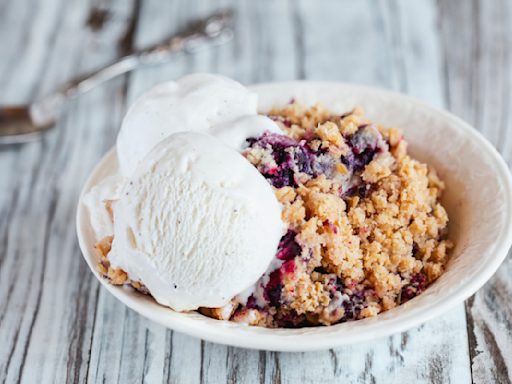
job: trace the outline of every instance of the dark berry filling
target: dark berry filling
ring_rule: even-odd
[[[373,159],[375,155],[379,150],[378,145],[378,140],[374,133],[374,129],[370,126],[364,126],[347,139],[347,143],[351,149],[346,155],[341,158],[342,162],[347,166],[350,171],[355,172],[360,172],[364,170],[365,166],[369,164]]]
[[[308,147],[289,137],[273,133],[267,131],[260,138],[248,138],[249,147],[259,147],[265,149],[269,146],[272,148],[272,156],[278,168],[270,168],[260,169],[263,175],[274,187],[279,188],[287,186],[297,187],[298,185],[295,180],[295,170],[316,177],[320,174],[323,168],[320,164],[314,164],[317,162],[316,153]]]
[[[296,270],[296,266],[294,258],[284,262],[280,268],[272,272],[269,277],[269,281],[264,288],[264,296],[265,300],[269,301],[273,306],[279,306],[282,298],[283,280],[284,275],[289,274],[293,274]]]
[[[366,305],[365,306],[364,295],[361,293],[364,291],[354,291],[354,295],[349,295],[349,300],[345,300],[342,304],[342,306],[345,311],[344,315],[340,321],[341,322],[352,321],[357,320],[362,309],[364,309]]]
[[[280,268],[271,273],[269,277],[270,279],[268,283],[264,289],[264,296],[265,300],[269,301],[271,305],[276,306],[280,304],[282,293],[283,284],[282,283],[281,273]]]
[[[282,237],[279,244],[278,251],[276,257],[281,260],[289,260],[301,254],[301,248],[295,240],[296,232],[288,230],[287,234]]]
[[[283,328],[297,328],[310,326],[314,325],[307,321],[306,316],[302,315],[299,315],[294,311],[285,315],[280,318],[275,320],[276,326]]]
[[[362,309],[366,308],[365,295],[372,294],[371,290],[367,290],[364,288],[360,290],[355,289],[355,286],[349,290],[353,293],[351,294],[347,294],[346,287],[342,282],[340,278],[336,278],[336,281],[333,282],[331,292],[332,297],[336,291],[348,296],[348,300],[344,299],[340,307],[344,309],[344,314],[342,318],[338,321],[340,323],[357,320]]]
[[[424,282],[425,284],[425,279],[424,274],[418,273],[413,275],[411,279],[409,284],[403,287],[401,293],[401,303],[405,303],[418,295],[425,290]]]
[[[267,131],[260,138],[248,138],[249,148],[259,147],[264,150],[269,150],[276,165],[258,164],[257,168],[268,181],[272,185],[278,189],[286,186],[297,187],[299,183],[298,173],[308,175],[315,178],[322,174],[329,178],[337,180],[340,184],[340,196],[352,196],[358,193],[362,196],[370,189],[364,186],[367,190],[359,190],[362,182],[360,177],[351,177],[354,175],[358,176],[377,154],[387,149],[387,144],[376,128],[372,125],[363,125],[354,134],[344,137],[347,149],[342,156],[333,155],[328,147],[322,147],[314,150],[308,145],[314,140],[318,139],[312,130],[306,131],[303,141],[298,141],[285,135],[276,134]],[[341,163],[346,166],[348,173],[343,176],[336,172],[336,163]],[[277,116],[271,116],[274,120],[279,121],[286,125],[284,118]],[[318,145],[312,147],[316,149]]]

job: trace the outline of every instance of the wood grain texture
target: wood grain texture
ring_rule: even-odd
[[[486,2],[482,1],[461,2],[439,1],[439,16],[444,58],[444,68],[446,79],[446,98],[449,108],[455,113],[474,125],[501,153],[510,166],[512,158],[511,136],[512,132],[510,89],[512,82],[511,52],[512,46],[512,5],[507,1],[499,1]],[[466,307],[473,379],[474,383],[512,383],[512,278],[512,259],[509,255],[498,271],[484,287],[468,300]]]
[[[97,303],[98,285],[91,277],[86,264],[82,262],[73,223],[80,186],[84,182],[93,165],[114,142],[115,132],[110,132],[120,121],[121,81],[114,81],[69,104],[55,129],[46,136],[44,141],[24,146],[5,149],[0,153],[3,175],[1,205],[2,250],[0,275],[3,282],[0,295],[0,339],[3,347],[0,353],[0,382],[84,382],[88,372],[92,331]],[[35,88],[37,93],[45,92],[72,77],[107,63],[116,57],[116,48],[119,37],[123,35],[130,4],[123,0],[111,5],[117,16],[103,30],[94,32],[84,25],[93,5],[82,1],[56,2],[50,6],[47,2],[9,2],[4,10],[13,18],[29,9],[33,10],[36,25],[40,9],[54,9],[55,13],[42,30],[47,36],[43,55],[39,56],[41,37],[37,30],[27,35],[23,44],[16,40],[2,39],[2,46],[14,45],[12,61],[22,64],[31,61],[35,63],[26,74],[13,64],[2,77],[2,97],[10,98],[2,101],[29,101]],[[31,31],[31,20],[26,20],[17,27],[22,32]],[[25,85],[24,80],[34,75],[34,83]],[[10,26],[1,25],[2,31]]]
[[[506,261],[493,279],[467,303],[414,330],[370,343],[311,353],[280,353],[242,349],[205,342],[161,327],[125,307],[97,283],[81,256],[75,235],[74,218],[79,192],[93,166],[113,144],[126,107],[151,85],[192,72],[218,72],[245,83],[299,79],[350,81],[405,92],[434,105],[448,108],[475,125],[498,147],[508,161],[512,161],[512,136],[509,116],[511,75],[510,56],[512,6],[505,0],[478,1],[420,0],[263,0],[259,1],[217,0],[169,1],[157,0],[0,0],[0,103],[28,101],[77,75],[98,68],[134,47],[142,48],[160,41],[180,28],[187,20],[227,6],[237,10],[236,37],[232,43],[196,54],[177,57],[167,64],[139,70],[109,82],[68,104],[56,128],[41,142],[0,150],[0,270],[0,383],[308,383],[329,382],[352,383],[427,383],[510,382],[512,373],[511,260]]]

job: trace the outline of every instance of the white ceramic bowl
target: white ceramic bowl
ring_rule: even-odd
[[[493,274],[504,259],[512,242],[512,180],[507,166],[495,149],[473,128],[455,116],[425,104],[405,95],[384,90],[343,83],[298,81],[292,82],[260,84],[251,87],[259,96],[261,111],[267,111],[274,105],[285,105],[293,98],[308,106],[320,101],[332,111],[342,113],[360,104],[370,119],[385,126],[397,126],[403,130],[413,157],[434,166],[448,186],[442,201],[449,214],[450,237],[456,244],[445,273],[421,295],[405,304],[375,317],[328,327],[293,329],[268,329],[215,320],[196,313],[179,313],[158,304],[153,299],[126,288],[110,285],[94,270],[98,259],[93,251],[94,237],[87,210],[82,201],[83,194],[105,177],[117,171],[116,150],[111,150],[95,168],[82,191],[77,214],[77,228],[80,247],[93,273],[112,294],[129,307],[146,317],[171,329],[209,341],[241,347],[282,351],[304,351],[324,349],[376,339],[413,328],[444,313],[476,292]]]

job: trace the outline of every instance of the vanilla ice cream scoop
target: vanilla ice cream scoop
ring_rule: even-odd
[[[271,187],[261,174],[239,153],[213,136],[191,132],[175,133],[156,146],[143,161],[126,184],[119,199],[112,204],[114,216],[114,239],[109,256],[111,267],[126,271],[129,279],[140,282],[147,287],[157,302],[179,311],[196,309],[200,307],[220,307],[226,304],[235,296],[256,282],[264,273],[275,255],[279,241],[284,232],[280,206]]]
[[[174,133],[188,131],[210,134],[218,137],[229,146],[241,152],[246,138],[259,136],[267,130],[276,133],[283,134],[278,126],[271,120],[264,116],[257,116],[257,95],[232,79],[219,75],[199,73],[188,75],[173,81],[164,82],[150,89],[137,99],[125,116],[117,140],[117,149],[121,174],[125,177],[131,176],[144,157],[160,142]]]

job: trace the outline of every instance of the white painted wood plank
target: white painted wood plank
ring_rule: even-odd
[[[437,9],[434,2],[421,0],[414,2],[399,0],[380,1],[379,5],[383,16],[385,28],[389,54],[393,63],[392,82],[392,89],[409,94],[436,107],[445,107],[442,65],[442,52],[440,48],[437,24]]]
[[[203,342],[202,347],[202,363],[201,370],[202,374],[201,381],[204,384],[215,384],[219,382],[223,379],[227,379],[228,371],[227,363],[230,356],[228,356],[228,348],[223,345],[207,342]]]
[[[1,38],[0,65],[0,103],[23,103],[33,99],[32,93],[39,87],[41,72],[45,68],[48,51],[52,46],[63,15],[67,7],[63,1],[59,0],[46,1],[42,0],[34,1],[2,1],[3,8],[0,13],[0,34]]]
[[[440,4],[441,35],[445,54],[445,67],[447,86],[447,101],[451,110],[472,124],[490,140],[498,149],[510,166],[512,159],[512,124],[510,114],[511,107],[510,88],[512,84],[512,27],[512,8],[509,1],[498,1],[452,2],[442,0]],[[510,253],[498,271],[484,287],[468,300],[467,305],[468,327],[473,379],[474,383],[512,383],[512,306],[510,299],[512,292],[511,280],[512,272],[512,259]]]
[[[112,116],[119,118],[111,104],[121,100],[112,97],[112,86],[119,89],[117,81],[109,86],[95,91],[69,106],[67,115],[63,117],[62,125],[56,133],[66,140],[61,144],[58,137],[54,152],[60,155],[52,161],[63,166],[61,170],[54,166],[60,173],[55,176],[54,186],[57,199],[56,204],[55,222],[49,229],[51,234],[46,251],[46,260],[45,281],[42,287],[41,308],[35,323],[32,339],[27,352],[27,360],[30,364],[23,378],[28,384],[41,376],[49,381],[52,376],[57,374],[55,382],[73,381],[69,376],[69,366],[77,365],[76,356],[70,355],[74,346],[68,344],[75,338],[83,342],[83,337],[89,337],[92,330],[96,300],[97,282],[91,283],[91,276],[87,266],[81,260],[75,233],[72,224],[75,220],[74,213],[80,188],[91,168],[107,148],[112,145],[112,140],[106,147],[101,139],[103,132],[108,140],[108,125]],[[87,347],[85,355],[79,355],[78,365],[81,357],[87,362],[89,358],[90,341],[86,339],[84,344],[76,347]],[[92,301],[86,309],[80,310],[81,303],[92,293]],[[97,141],[97,151],[92,150],[95,146],[83,146],[89,140]],[[81,279],[86,287],[93,288],[93,292],[84,291],[78,283]],[[79,376],[84,377],[86,369],[80,366]],[[77,326],[83,327],[78,335],[75,334]],[[51,347],[55,353],[46,354]],[[65,153],[59,153],[62,148],[66,148]],[[39,365],[33,363],[40,357]],[[81,63],[86,64],[88,59],[84,59]],[[91,137],[95,131],[100,134]],[[41,183],[47,182],[42,178]],[[101,107],[96,106],[99,101]]]
[[[322,2],[322,7],[316,1],[304,0],[298,2],[298,14],[296,18],[297,27],[303,26],[297,37],[303,47],[300,56],[302,56],[305,78],[311,80],[345,81],[370,85],[378,85],[391,88],[394,84],[389,72],[393,71],[391,59],[388,53],[389,47],[386,40],[384,20],[376,1],[366,0],[355,2],[330,0]]]
[[[105,290],[101,288],[98,302],[89,363],[89,367],[86,380],[90,383],[116,383],[119,376],[119,369],[122,353],[121,346],[123,342],[124,318],[128,309]]]
[[[473,336],[471,346],[473,354],[472,367],[474,383],[486,383],[491,382],[508,383],[512,382],[512,308],[510,304],[510,297],[512,297],[512,260],[510,254],[491,281],[468,302],[468,313]]]
[[[4,228],[8,240],[2,253],[1,273],[8,291],[2,295],[3,317],[0,329],[0,339],[4,341],[1,359],[3,366],[1,376],[8,382],[71,382],[84,379],[89,358],[89,350],[98,284],[92,277],[80,255],[73,223],[78,195],[87,175],[106,149],[102,144],[102,134],[109,138],[107,125],[112,117],[120,117],[113,104],[120,99],[112,96],[112,90],[119,89],[119,81],[98,89],[76,102],[68,105],[56,128],[46,136],[44,141],[1,153],[2,160],[16,154],[22,169],[12,169],[12,180],[18,180],[18,191],[12,191],[12,198],[17,198],[11,222]],[[62,18],[49,17],[42,12],[43,20],[60,32],[44,50],[48,57],[38,59],[40,38],[36,30],[24,50],[20,50],[22,61],[27,57],[39,61],[32,64],[34,69],[48,61],[45,72],[39,75],[46,80],[35,83],[40,90],[51,89],[79,73],[103,65],[115,57],[115,46],[119,37],[123,32],[123,20],[112,19],[108,33],[92,32],[84,25],[91,7],[87,2],[66,2],[66,6],[46,2],[47,10],[62,11]],[[27,76],[11,67],[8,81],[22,88]],[[20,1],[15,4],[35,11],[44,5]],[[122,16],[123,7],[130,5],[124,0],[113,16]],[[35,15],[34,25],[27,21],[27,32],[40,23]],[[111,48],[96,56],[95,49],[100,46]],[[45,34],[45,28],[41,28],[41,34]]]

